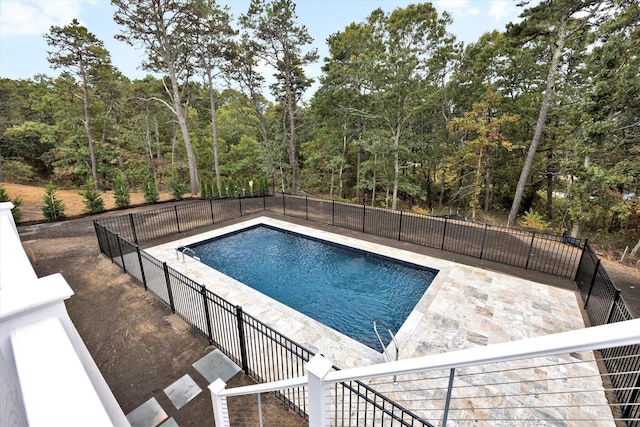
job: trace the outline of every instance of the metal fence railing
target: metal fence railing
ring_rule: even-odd
[[[175,314],[189,324],[242,368],[247,375],[262,383],[287,379],[303,375],[305,365],[315,354],[243,311],[241,307],[234,305],[142,250],[134,243],[128,241],[95,220],[94,225],[102,253],[134,278],[159,299]],[[360,411],[381,413],[389,426],[432,426],[392,400],[360,382],[350,382],[338,387],[341,393],[351,400],[360,402]],[[275,393],[279,398],[299,415],[306,419],[308,403],[305,390],[301,387]],[[111,221],[111,225],[126,223],[121,221]]]
[[[275,197],[273,202],[266,205],[266,209],[290,216],[411,243],[494,262],[573,279],[579,262],[584,240],[578,239],[571,239],[561,236],[451,218],[430,216],[395,210],[357,205],[341,202],[282,195],[281,203],[274,202],[280,197]]]
[[[312,354],[186,277],[139,249],[140,243],[208,226],[247,215],[267,211],[326,224],[522,268],[574,279],[584,302],[584,307],[592,326],[632,319],[632,315],[618,289],[614,285],[589,243],[583,240],[449,218],[427,216],[406,212],[282,194],[277,196],[190,201],[174,206],[97,220],[94,224],[101,252],[132,276],[176,313],[216,345],[258,381],[274,381],[299,370]],[[640,348],[634,347],[616,349],[619,363],[606,365],[616,390],[615,394],[622,408],[632,419],[640,410],[637,392],[639,384]],[[304,392],[300,391],[297,396],[279,396],[300,414],[305,414]],[[259,363],[282,351],[286,354],[283,367],[276,372]],[[363,388],[344,385],[352,392]]]

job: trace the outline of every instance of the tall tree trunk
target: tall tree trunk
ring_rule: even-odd
[[[547,168],[546,175],[547,186],[546,193],[546,217],[550,222],[553,218],[553,174],[551,170],[549,165]]]
[[[395,130],[394,141],[394,180],[393,187],[392,204],[392,208],[394,211],[397,207],[397,199],[399,183],[399,170],[400,172],[399,163],[399,150],[400,130],[398,125]]]
[[[211,69],[207,67],[206,73],[208,81],[209,95],[210,106],[211,122],[212,139],[213,143],[214,161],[214,169],[216,176],[216,181],[218,190],[221,188],[221,178],[219,165],[218,144],[217,124],[216,119],[216,110],[215,95],[212,84],[213,80],[211,73]]]
[[[483,211],[487,213],[489,212],[492,199],[492,189],[491,174],[491,170],[490,161],[491,159],[488,155],[486,159],[485,170],[485,194]]]
[[[340,163],[339,174],[339,178],[338,182],[339,188],[339,198],[343,198],[343,174],[345,161],[346,157],[347,143],[347,139],[346,135],[343,135],[343,142],[342,159],[343,159]]]
[[[187,155],[190,177],[190,185],[191,195],[194,196],[199,193],[199,184],[196,160],[190,140],[186,119],[181,102],[177,79],[173,64],[168,64],[169,77],[171,82],[172,90],[172,97],[175,113],[183,138]]]
[[[80,74],[82,79],[83,95],[84,121],[84,126],[88,141],[90,154],[92,175],[94,183],[94,187],[97,191],[99,187],[95,147],[90,127],[89,97],[88,90],[88,84],[86,74],[84,68],[81,64],[81,72]]]
[[[539,114],[534,134],[516,189],[512,206],[510,212],[507,225],[514,224],[521,204],[525,186],[528,179],[535,155],[543,132],[544,126],[554,91],[555,78],[566,39],[566,23],[563,19],[560,24],[556,43],[548,73],[545,93]]]
[[[295,120],[296,106],[291,96],[288,96],[287,102],[289,121],[289,158],[291,170],[291,189],[294,196],[297,192],[297,156],[296,137]]]

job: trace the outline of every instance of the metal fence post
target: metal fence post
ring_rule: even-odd
[[[607,324],[611,323],[611,319],[615,309],[616,305],[620,298],[621,293],[621,289],[615,289],[615,296],[611,304],[607,318],[606,324]]]
[[[532,250],[534,242],[535,236],[535,232],[536,231],[532,232],[532,236],[529,249],[527,258],[526,263],[524,268],[527,269],[528,269],[529,264]]]
[[[241,306],[237,304],[236,309],[236,313],[238,329],[239,340],[241,356],[240,354],[242,368],[247,376],[249,373],[248,362],[246,346],[246,340],[244,328],[243,311]]]
[[[583,308],[586,309],[590,298],[595,281],[597,277],[600,266],[601,261],[598,257],[595,267],[590,284],[587,295],[585,299],[584,306]]]
[[[207,329],[208,336],[208,340],[210,344],[213,344],[212,325],[211,327],[210,313],[208,304],[208,300],[206,297],[206,287],[202,284],[200,292],[203,298],[203,302],[204,306],[205,314]]]
[[[403,212],[401,209],[400,211],[399,225],[398,230],[398,239],[400,242],[401,238],[402,222],[403,216]]]
[[[480,254],[479,259],[482,260],[484,251],[484,248],[486,240],[487,229],[487,225],[485,222],[483,236]]]
[[[266,209],[266,196],[264,193],[262,198],[263,200],[263,211],[267,210]]]
[[[165,276],[168,293],[169,300],[170,306],[172,313],[176,312],[171,286],[170,275],[169,276],[168,266],[166,262],[163,262],[163,268]]]
[[[444,413],[443,414],[442,427],[446,427],[447,423],[451,397],[453,385],[455,374],[455,368],[452,368],[450,371],[449,379],[446,398],[445,403]]]
[[[580,258],[573,280],[575,282],[577,282],[579,273],[580,273],[584,258],[586,253],[590,247],[588,243],[588,239],[585,239]]]
[[[212,224],[215,224],[214,213],[213,203],[213,199],[209,199],[210,203],[210,210],[211,214]]]
[[[366,206],[367,205],[363,204],[363,208],[362,225],[362,232],[365,233],[365,228],[366,210]]]
[[[308,222],[308,197],[309,196],[305,195],[305,218]]]
[[[96,220],[93,220],[94,230],[95,231],[99,246],[101,253],[105,253],[101,236],[98,230],[99,225]]]
[[[181,233],[179,221],[179,217],[177,207],[177,205],[174,205],[174,208],[176,221],[178,233],[179,234]]]
[[[146,278],[144,270],[144,267],[141,254],[140,249],[138,245],[136,245],[136,250],[140,267],[140,268],[143,284],[145,291],[147,291],[147,287]]]
[[[331,225],[334,226],[335,224],[335,200],[332,200],[332,218]]]
[[[240,195],[238,195],[239,206],[240,216],[241,217],[243,216],[242,211],[242,205],[241,200],[242,200]]]
[[[131,213],[128,214],[129,218],[135,244],[137,245],[139,244],[138,240],[135,226],[135,222],[133,218],[133,214]]]
[[[283,215],[286,215],[286,203],[285,194],[286,193],[282,192],[283,202]]]
[[[107,245],[108,253],[110,259],[113,264],[113,257],[109,240],[109,233],[113,234],[113,233],[105,228],[104,227],[105,235],[105,240]]]
[[[122,268],[124,273],[127,273],[123,254],[121,244],[120,237],[118,233],[116,233],[116,237],[118,245],[118,248],[120,255],[122,263]]]
[[[444,250],[445,242],[446,231],[447,229],[448,218],[445,217],[444,226],[443,230],[441,246],[441,250]]]

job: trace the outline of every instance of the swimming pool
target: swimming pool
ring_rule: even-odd
[[[396,334],[436,275],[437,270],[397,260],[273,227],[264,225],[258,225],[204,241],[188,245],[205,264],[250,287],[376,350],[381,351],[372,323],[374,318],[378,318]],[[380,333],[385,345],[391,340],[388,334]]]

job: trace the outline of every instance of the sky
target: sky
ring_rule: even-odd
[[[114,39],[114,35],[120,33],[120,28],[113,20],[114,8],[108,0],[0,0],[0,77],[15,79],[29,79],[40,73],[54,77],[59,74],[59,70],[53,70],[47,60],[47,46],[43,37],[51,26],[66,26],[75,18],[102,41],[111,55],[112,62],[123,74],[132,79],[143,78],[147,73],[139,68],[145,53]],[[342,30],[352,22],[361,22],[378,6],[387,12],[419,1],[391,0],[296,0],[297,21],[306,26],[314,41],[313,47],[318,49],[320,61],[306,70],[309,77],[319,78],[323,58],[329,55],[326,40],[328,36]],[[439,12],[448,11],[454,19],[449,31],[466,44],[474,42],[484,33],[495,29],[503,31],[507,23],[517,21],[522,9],[516,6],[517,0],[431,0]],[[218,4],[230,6],[232,15],[236,18],[247,10],[250,0],[218,0]]]

